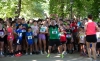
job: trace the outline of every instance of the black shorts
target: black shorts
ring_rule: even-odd
[[[58,39],[50,39],[49,42],[49,46],[54,46],[56,43],[56,46],[60,46],[61,44],[60,40]]]
[[[97,38],[96,35],[87,35],[86,37],[86,41],[92,43],[93,43],[97,42]]]
[[[68,39],[67,37],[67,44],[71,44],[72,42],[71,43],[71,38]]]
[[[4,42],[4,38],[1,38],[0,36],[0,42]]]
[[[66,44],[66,41],[61,41],[61,44]]]
[[[22,35],[23,40],[24,40],[26,36],[25,37],[26,33],[25,31]]]
[[[4,38],[4,44],[8,44],[7,41],[7,35],[5,35]]]
[[[99,48],[100,48],[100,42],[97,42],[96,47]]]

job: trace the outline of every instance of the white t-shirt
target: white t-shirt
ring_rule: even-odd
[[[37,26],[32,25],[32,27],[31,25],[32,31],[35,37],[36,35],[37,37],[37,32],[39,29],[39,27]]]

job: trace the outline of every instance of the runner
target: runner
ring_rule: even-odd
[[[69,24],[66,26],[66,33],[67,43],[68,53],[72,54],[73,52],[73,42],[72,31]]]
[[[3,25],[1,21],[2,21],[4,20],[0,18],[0,56],[3,56],[3,50],[4,42],[5,30],[2,25]]]
[[[37,21],[34,21],[33,24],[35,25],[31,25],[32,31],[34,35],[34,43],[33,47],[35,47],[35,51],[37,55],[39,52],[37,44],[38,40],[39,28],[37,24]]]
[[[50,22],[50,18],[49,21],[49,30],[48,28],[49,36],[49,42],[48,53],[47,57],[50,57],[51,49],[53,45],[54,47],[55,43],[57,47],[58,45],[59,50],[57,51],[59,51],[61,55],[60,55],[62,59],[64,57],[61,50],[62,50],[61,47],[62,47],[59,39],[59,28],[58,23],[57,25],[55,20],[51,20],[51,25]],[[58,21],[59,21],[59,20],[58,19]]]
[[[90,61],[92,61],[91,53],[90,48],[90,42],[92,45],[91,50],[92,50],[94,61],[97,61],[96,58],[97,60],[96,55],[96,44],[97,40],[96,35],[96,30],[100,31],[99,30],[98,27],[94,21],[93,23],[93,20],[92,15],[88,15],[88,21],[85,25],[86,38],[86,42],[88,54]]]
[[[16,44],[17,44],[15,56],[18,57],[22,55],[21,50],[22,50],[21,47],[22,43],[22,39],[23,35],[22,36],[23,31],[22,28],[22,24],[19,24],[16,30],[17,39]]]
[[[59,32],[60,36],[60,40],[62,45],[62,49],[63,53],[62,52],[63,55],[67,54],[66,49],[67,51],[66,42],[67,42],[66,37],[66,32],[64,28],[64,25],[61,25],[60,28],[60,34]],[[63,50],[64,50],[64,51],[63,52]]]
[[[8,21],[7,22],[7,37],[9,48],[10,55],[13,56],[13,47],[14,35],[14,31],[12,30],[14,30],[11,23]]]
[[[30,55],[32,55],[32,46],[34,42],[33,40],[33,36],[34,38],[33,33],[31,27],[28,27],[28,31],[26,33],[26,38],[27,44],[26,51],[26,55],[28,55],[28,47],[30,50]]]
[[[46,22],[44,21],[41,23],[43,24],[40,28],[39,41],[40,53],[43,54],[42,51],[42,41],[43,43],[44,49],[44,53],[47,54],[46,49],[46,36],[45,35],[47,32]]]
[[[85,56],[86,55],[86,51],[85,46],[86,48],[85,43],[85,35],[84,28],[80,27],[82,28],[79,28],[79,33],[78,34],[79,40],[80,52],[80,56]]]

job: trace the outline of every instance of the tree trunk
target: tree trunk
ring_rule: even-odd
[[[63,20],[64,16],[64,2],[65,1],[61,0],[61,5],[60,9],[61,15],[60,15],[62,18]]]
[[[15,13],[18,15],[14,18],[18,18],[20,16],[21,8],[21,0],[18,1],[17,11]]]

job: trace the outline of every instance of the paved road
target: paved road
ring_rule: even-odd
[[[25,55],[21,57],[6,57],[0,58],[0,61],[88,61],[90,60],[86,57],[81,56],[78,54],[70,54],[64,55],[66,56],[62,59],[63,58],[59,58],[61,57],[57,54],[51,54],[51,57],[50,58],[46,58],[46,55],[26,55],[28,56]],[[100,57],[99,56],[98,61],[100,61]]]

